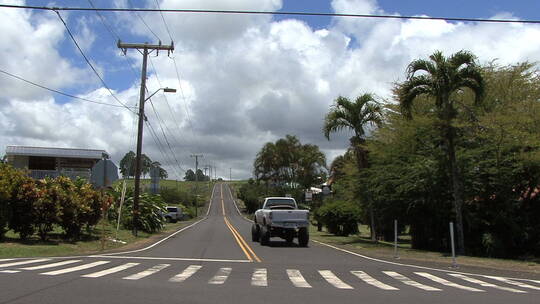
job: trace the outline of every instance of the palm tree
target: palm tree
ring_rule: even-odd
[[[456,220],[456,227],[458,239],[458,252],[463,255],[465,247],[462,213],[462,207],[464,202],[463,191],[463,185],[460,172],[456,162],[455,143],[456,132],[451,123],[457,115],[456,103],[453,94],[461,92],[463,88],[469,88],[475,94],[475,104],[481,104],[484,94],[484,84],[480,69],[476,63],[476,58],[472,53],[465,51],[460,51],[447,58],[438,50],[426,60],[421,59],[412,61],[407,68],[407,80],[397,87],[397,94],[403,114],[410,118],[412,117],[412,107],[417,96],[425,95],[434,99],[438,118],[441,120],[441,130],[449,165]],[[417,72],[423,73],[417,76]]]
[[[380,105],[374,98],[372,94],[367,93],[357,97],[353,102],[345,97],[339,96],[335,101],[335,103],[325,117],[323,132],[326,138],[330,141],[330,134],[346,129],[352,130],[354,134],[350,139],[351,146],[355,153],[358,168],[360,172],[364,169],[369,167],[368,158],[367,156],[368,152],[364,146],[366,135],[366,130],[368,126],[378,126],[383,122],[382,109]],[[370,203],[371,231],[371,237],[374,242],[376,239],[376,232],[373,207]]]

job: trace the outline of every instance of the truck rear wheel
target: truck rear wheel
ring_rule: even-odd
[[[260,229],[258,225],[257,224],[253,224],[251,229],[252,241],[254,242],[258,242],[260,237]]]
[[[286,231],[285,235],[285,239],[287,243],[292,243],[294,239],[295,233],[295,231],[293,230],[290,230]]]
[[[298,232],[298,238],[299,246],[303,247],[307,247],[309,240],[309,233],[307,228],[305,227],[301,228],[300,228]]]
[[[269,244],[270,237],[270,233],[269,229],[265,226],[262,226],[260,232],[260,243],[263,247],[264,246]]]

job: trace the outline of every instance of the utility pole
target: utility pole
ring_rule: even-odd
[[[230,177],[229,181],[232,181],[232,168],[230,168]]]
[[[160,50],[165,50],[169,53],[174,50],[174,46],[171,41],[171,45],[162,45],[161,42],[157,45],[151,45],[147,43],[141,44],[132,44],[122,43],[119,39],[117,46],[122,50],[125,56],[127,49],[135,49],[143,55],[143,60],[141,76],[140,99],[139,104],[137,145],[136,152],[135,175],[134,195],[133,214],[133,234],[137,237],[137,226],[139,215],[139,203],[140,187],[141,161],[142,148],[143,130],[144,122],[146,118],[144,114],[144,104],[146,100],[145,96],[146,86],[147,58],[149,54],[155,50],[158,54]]]
[[[196,197],[195,208],[195,215],[197,218],[198,214],[198,192],[198,173],[197,175],[198,167],[198,158],[201,157],[202,159],[203,155],[201,154],[193,154],[190,156],[195,158],[196,171],[195,169],[195,192]]]
[[[208,164],[207,165],[206,164],[204,168],[205,172],[205,180],[207,176],[207,172],[210,168]],[[208,182],[207,180],[208,188],[209,190],[210,188],[210,178],[208,175]]]

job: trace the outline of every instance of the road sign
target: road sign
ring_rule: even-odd
[[[305,192],[305,201],[308,202],[312,201],[313,195],[313,193],[311,191],[307,190]]]
[[[92,169],[91,180],[92,184],[97,188],[110,187],[114,181],[118,180],[118,167],[110,160],[100,160],[94,165]]]

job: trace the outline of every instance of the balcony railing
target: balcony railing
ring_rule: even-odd
[[[91,174],[91,169],[79,169],[63,168],[59,171],[55,170],[29,170],[29,176],[35,179],[43,179],[47,177],[54,178],[60,176],[65,176],[69,178],[74,180],[78,177],[85,179],[90,180]]]

